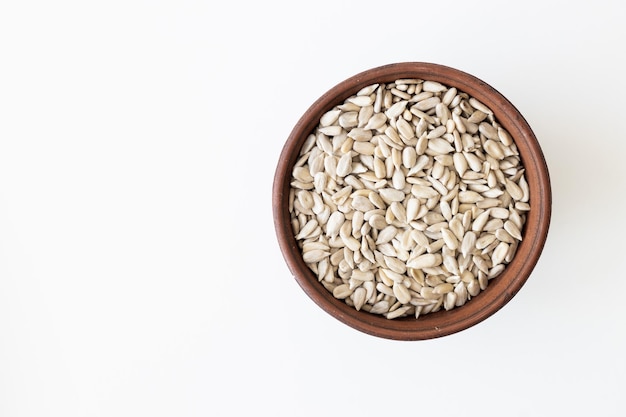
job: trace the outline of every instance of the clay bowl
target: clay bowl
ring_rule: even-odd
[[[273,186],[273,214],[276,234],[285,262],[298,283],[308,296],[321,308],[336,319],[357,330],[376,337],[398,340],[425,340],[449,335],[469,328],[483,321],[498,311],[515,296],[528,279],[540,256],[546,240],[551,216],[551,187],[547,166],[539,144],[532,130],[524,118],[511,102],[487,83],[469,74],[453,68],[431,63],[405,62],[373,68],[351,77],[332,88],[311,105],[294,127],[284,146],[277,165]],[[403,318],[391,320],[379,315],[357,310],[336,298],[324,287],[303,261],[301,252],[294,237],[288,209],[288,200],[292,170],[304,141],[317,125],[322,115],[364,87],[376,83],[389,82],[404,78],[416,78],[436,81],[464,92],[476,98],[492,110],[496,119],[510,134],[519,150],[530,192],[530,209],[522,232],[523,238],[514,257],[501,275],[489,281],[488,287],[462,306],[423,315],[418,318]]]

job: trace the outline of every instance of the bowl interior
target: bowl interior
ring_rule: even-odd
[[[287,265],[301,287],[316,304],[328,313],[345,324],[365,333],[378,337],[400,340],[421,340],[444,336],[466,329],[486,319],[504,306],[521,288],[536,265],[546,240],[551,216],[551,188],[547,166],[537,139],[523,116],[506,98],[492,87],[474,76],[456,69],[432,63],[409,62],[388,65],[367,70],[340,83],[323,95],[310,107],[296,124],[284,146],[277,166],[273,187],[273,210],[275,227],[280,247]],[[417,319],[410,317],[390,320],[382,316],[356,310],[335,297],[318,282],[317,278],[304,262],[293,233],[288,205],[291,174],[303,142],[319,122],[320,117],[327,111],[364,87],[374,83],[391,82],[402,78],[415,78],[437,81],[473,96],[491,109],[498,122],[510,133],[519,151],[530,191],[530,210],[527,214],[523,235],[515,256],[501,275],[490,281],[488,287],[464,305],[450,310],[426,314]]]

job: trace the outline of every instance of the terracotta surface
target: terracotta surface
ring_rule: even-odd
[[[423,340],[449,335],[468,328],[484,320],[496,312],[512,299],[528,279],[540,256],[547,237],[551,214],[551,189],[548,169],[538,141],[527,122],[515,107],[501,94],[482,80],[458,70],[435,64],[415,62],[391,64],[365,71],[350,78],[332,88],[311,106],[297,123],[287,140],[280,156],[275,174],[272,199],[275,230],[285,261],[300,286],[315,303],[329,314],[347,325],[365,333],[378,337],[400,340]],[[292,168],[304,140],[317,125],[322,114],[366,86],[375,83],[393,81],[400,78],[419,78],[437,81],[467,93],[491,108],[500,124],[507,129],[515,141],[526,169],[526,178],[529,185],[531,210],[528,214],[522,240],[514,259],[500,276],[490,281],[488,288],[463,306],[422,316],[418,319],[408,318],[389,320],[381,316],[358,311],[333,297],[318,281],[316,277],[304,263],[293,235],[288,208],[288,196]]]

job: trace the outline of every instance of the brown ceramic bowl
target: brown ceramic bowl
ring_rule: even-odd
[[[333,317],[357,330],[377,337],[399,340],[424,340],[448,335],[464,330],[481,322],[495,313],[513,298],[528,279],[540,256],[546,240],[551,216],[551,187],[547,166],[539,144],[532,130],[520,112],[501,94],[485,82],[471,75],[456,69],[432,63],[407,62],[388,65],[371,69],[351,77],[332,88],[318,99],[304,114],[294,127],[283,148],[275,174],[273,189],[273,215],[278,241],[286,263],[300,286],[317,305]],[[317,125],[322,115],[327,111],[364,87],[374,83],[389,82],[404,78],[417,78],[436,81],[469,94],[491,108],[497,120],[511,135],[520,153],[530,191],[530,209],[523,232],[523,240],[519,245],[516,255],[501,275],[490,281],[488,287],[462,306],[423,315],[418,318],[405,318],[389,320],[382,316],[357,310],[336,298],[318,282],[317,278],[304,262],[293,233],[288,208],[288,199],[292,170],[304,141]]]

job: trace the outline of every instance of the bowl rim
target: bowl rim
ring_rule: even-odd
[[[336,319],[357,330],[376,337],[397,340],[425,340],[450,335],[474,326],[496,313],[514,297],[525,283],[539,260],[547,239],[551,218],[552,200],[551,183],[546,161],[538,141],[526,119],[512,103],[492,86],[473,75],[455,68],[430,62],[398,62],[365,70],[340,82],[320,96],[303,114],[293,128],[285,143],[278,159],[272,189],[273,218],[276,234],[283,257],[291,273],[304,292],[321,308]],[[463,306],[449,310],[426,314],[418,319],[406,318],[389,320],[381,316],[354,309],[341,300],[336,299],[317,279],[303,261],[293,233],[288,208],[288,200],[292,170],[303,142],[317,125],[322,114],[366,86],[382,82],[389,82],[406,78],[414,78],[437,81],[449,87],[455,87],[480,101],[492,110],[497,121],[510,133],[520,153],[530,191],[531,208],[527,215],[523,239],[514,258],[501,275],[490,282],[488,287]]]

